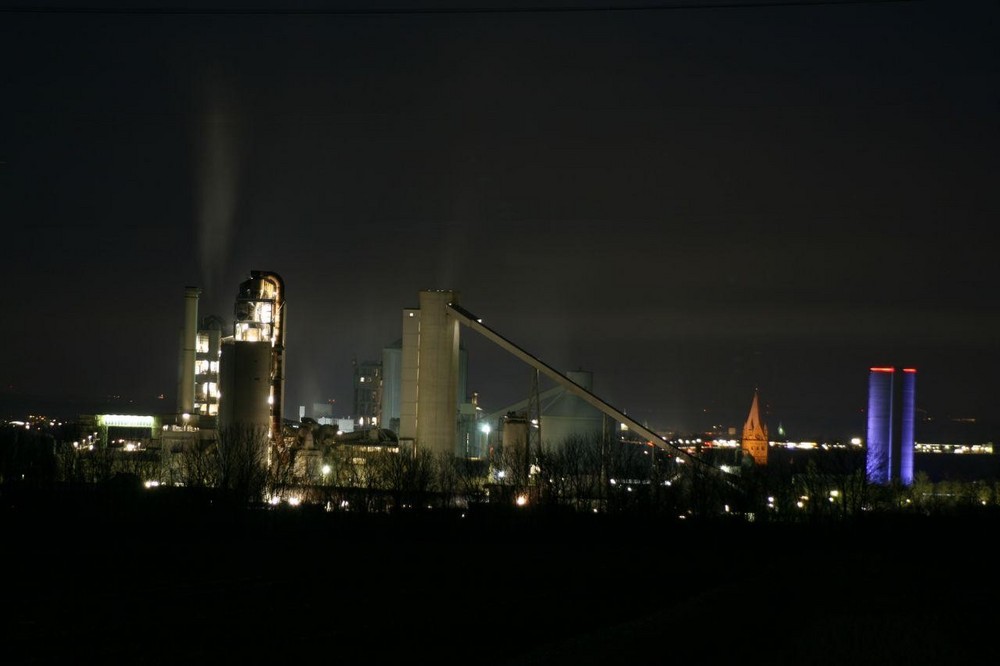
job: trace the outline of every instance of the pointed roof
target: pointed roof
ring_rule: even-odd
[[[755,389],[748,417],[746,423],[747,426],[756,428],[760,423],[759,412],[759,393],[758,389]]]
[[[767,439],[767,432],[766,428],[761,421],[759,411],[759,390],[755,389],[752,402],[748,416],[743,429],[743,435],[744,439]]]

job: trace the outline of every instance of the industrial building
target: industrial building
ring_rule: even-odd
[[[204,428],[214,429],[219,412],[221,343],[223,335],[223,322],[219,317],[211,316],[199,319],[199,299],[201,292],[200,288],[188,286],[185,290],[185,310],[184,323],[181,333],[181,348],[177,397],[177,416],[181,419],[198,423]]]
[[[223,336],[223,321],[218,317],[213,315],[201,319],[196,339],[195,372],[195,387],[193,413],[199,416],[201,428],[216,429],[217,424],[221,391],[220,382],[221,344]]]
[[[623,439],[628,431],[642,443],[652,443],[687,459],[689,454],[601,400],[593,392],[593,374],[582,370],[561,374],[489,328],[458,304],[459,293],[449,290],[421,290],[418,307],[402,309],[401,339],[382,350],[381,361],[354,361],[354,416],[349,429],[328,419],[300,419],[299,423],[284,424],[284,339],[287,322],[284,281],[274,272],[254,271],[239,285],[230,335],[221,318],[198,319],[199,288],[186,287],[177,414],[173,424],[165,420],[160,438],[161,451],[176,453],[196,449],[204,451],[237,425],[267,434],[268,464],[277,450],[302,481],[319,481],[327,452],[355,428],[362,441],[377,433],[378,449],[412,455],[418,452],[485,462],[501,451],[508,458],[516,452],[527,470],[542,448],[552,450],[571,438],[613,437]],[[462,327],[475,331],[528,365],[534,373],[532,388],[524,401],[489,412],[484,411],[477,394],[467,395],[468,356],[459,336]],[[537,380],[543,374],[557,385],[540,393]],[[305,427],[308,420],[315,421],[316,428]]]
[[[176,413],[170,419],[163,419],[159,448],[167,452],[179,452],[192,445],[204,441],[213,441],[217,434],[221,392],[220,386],[221,343],[223,336],[223,321],[217,316],[199,317],[199,301],[201,289],[189,285],[185,290],[183,326],[180,333],[180,355]]]
[[[220,368],[222,393],[219,410],[220,429],[239,425],[265,429],[272,442],[279,442],[282,438],[285,375],[284,367],[286,312],[284,282],[277,273],[251,270],[250,278],[240,284],[234,310],[235,317],[232,336],[223,338]]]
[[[273,434],[279,429],[283,402],[285,309],[283,280],[275,273],[252,270],[250,278],[240,284],[234,308],[232,334],[226,335],[224,320],[214,315],[199,319],[199,300],[201,289],[191,286],[185,288],[184,321],[181,334],[177,408],[178,421],[197,423],[204,428],[215,429],[219,418],[223,426],[241,422],[267,427]]]
[[[599,410],[562,386],[557,386],[492,413],[487,418],[492,422],[498,422],[508,413],[524,413],[530,421],[534,420],[540,435],[536,438],[546,447],[557,447],[571,437],[580,437],[585,438],[603,434],[607,429],[606,425],[607,417]],[[588,391],[593,391],[593,372],[579,370],[565,372],[567,378]],[[531,413],[533,401],[537,401],[538,416]]]
[[[460,294],[451,290],[425,290],[418,293],[418,307],[402,309],[401,338],[382,350],[381,361],[354,361],[354,416],[351,430],[390,432],[398,439],[397,451],[422,452],[485,461],[492,453],[521,443],[526,458],[544,447],[550,450],[573,437],[588,438],[614,433],[616,439],[629,429],[644,441],[674,449],[659,436],[593,395],[593,374],[586,371],[559,373],[487,327],[458,303]],[[320,447],[302,444],[313,440],[283,420],[285,331],[287,324],[284,281],[277,273],[251,270],[250,277],[239,285],[230,335],[223,321],[215,316],[198,320],[199,288],[186,287],[177,414],[173,424],[165,422],[161,439],[165,451],[178,452],[197,440],[203,444],[218,440],[219,433],[238,424],[264,430],[273,446],[286,447],[300,473],[313,476],[320,465]],[[477,395],[467,393],[468,356],[460,337],[461,326],[475,331],[528,365],[534,372],[533,387],[525,401],[486,413]],[[556,382],[556,386],[540,393],[537,386],[540,374]],[[688,452],[678,449],[681,458]]]
[[[200,288],[185,287],[184,323],[181,333],[177,412],[170,418],[163,418],[160,432],[152,440],[152,445],[161,452],[165,480],[175,480],[182,475],[183,457],[170,455],[207,451],[219,441],[220,434],[224,429],[245,428],[247,432],[260,433],[272,446],[283,443],[284,363],[285,299],[283,280],[277,273],[251,270],[250,277],[239,285],[231,328],[218,316],[198,317]]]
[[[402,347],[401,370],[402,376],[399,439],[415,450],[419,447],[437,454],[454,454],[458,442],[457,428],[459,350],[459,321],[452,313],[451,304],[458,301],[458,293],[446,290],[420,291],[419,307],[404,310],[402,325]]]
[[[481,319],[461,306],[458,293],[450,290],[420,291],[418,307],[403,310],[403,333],[400,360],[401,387],[400,392],[400,422],[399,433],[401,448],[453,454],[466,446],[458,432],[456,408],[458,395],[460,325],[481,335],[535,370],[536,376],[543,375],[552,380],[562,389],[648,443],[674,452],[680,460],[700,462],[685,450],[673,445],[644,425],[604,401],[583,385],[589,380],[585,377],[572,378],[557,371],[484,324]],[[573,407],[563,425],[570,423],[574,428],[585,422],[596,427],[598,419]],[[540,404],[529,406],[528,422],[540,411]],[[541,402],[534,396],[529,396],[529,401]]]
[[[866,471],[869,482],[883,485],[893,483],[911,485],[913,481],[916,402],[916,368],[872,367],[869,373],[869,384],[866,445]]]
[[[356,358],[352,360],[353,374],[353,415],[359,428],[379,426],[380,422],[382,392],[383,388],[382,365],[379,361],[368,361],[358,362]]]
[[[666,489],[688,462],[704,464],[724,475],[739,473],[739,463],[788,467],[792,456],[827,449],[826,444],[800,443],[772,451],[756,388],[740,441],[667,440],[594,395],[594,375],[583,370],[559,373],[490,328],[459,304],[454,291],[420,291],[419,307],[402,309],[403,338],[382,350],[382,361],[354,362],[355,412],[364,419],[307,418],[301,406],[299,423],[283,420],[285,330],[287,326],[284,282],[276,273],[253,271],[238,288],[231,330],[220,317],[198,317],[200,288],[185,287],[176,414],[101,414],[81,422],[80,439],[71,443],[83,458],[77,476],[98,479],[115,472],[152,483],[232,489],[224,471],[227,430],[234,426],[252,426],[261,492],[252,496],[273,501],[305,501],[319,493],[365,488],[377,494],[418,478],[430,485],[428,454],[442,458],[442,471],[478,479],[491,503],[524,497],[526,502],[611,498],[617,482],[627,492],[659,482]],[[910,485],[914,479],[914,455],[935,456],[947,445],[915,444],[915,368],[877,367],[870,368],[867,453],[857,438],[857,467],[864,463],[869,483]],[[478,333],[533,369],[534,381],[526,399],[488,412],[475,392],[466,397],[467,357],[459,335],[463,327]],[[593,466],[574,477],[573,486],[560,485],[559,474],[541,475],[575,457],[582,461],[596,449],[562,444],[575,441],[599,444],[601,479]],[[954,450],[992,453],[992,443],[974,444]],[[537,389],[541,374],[557,385],[542,392]],[[484,501],[469,490],[455,501]],[[390,504],[400,498],[385,496]]]
[[[403,342],[401,338],[382,350],[380,371],[381,377],[381,393],[379,403],[379,425],[398,434],[400,430],[400,418],[402,406],[402,387],[403,377],[402,370]],[[459,340],[458,361],[458,372],[456,390],[456,413],[461,421],[477,420],[479,412],[476,396],[471,396],[467,394],[468,352]],[[468,454],[469,439],[467,429],[463,430],[461,423],[457,435],[456,456],[476,457]],[[404,310],[404,323],[409,317],[410,310]]]

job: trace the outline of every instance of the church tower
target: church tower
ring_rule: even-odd
[[[768,433],[767,428],[760,419],[759,410],[759,397],[758,392],[755,388],[753,399],[748,417],[743,428],[741,447],[743,453],[752,457],[756,465],[766,465],[768,453]]]

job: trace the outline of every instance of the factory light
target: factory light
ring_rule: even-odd
[[[122,415],[113,415],[107,414],[105,415],[98,415],[98,422],[105,427],[145,427],[152,428],[154,425],[154,416]]]

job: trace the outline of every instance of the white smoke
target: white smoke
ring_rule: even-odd
[[[234,234],[237,197],[239,181],[239,161],[237,151],[239,140],[238,122],[219,85],[208,85],[206,93],[206,101],[199,139],[197,172],[198,216],[197,223],[199,268],[204,286],[209,292],[226,272]]]

